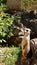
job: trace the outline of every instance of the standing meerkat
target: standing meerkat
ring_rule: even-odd
[[[22,56],[25,57],[26,57],[30,50],[30,31],[32,31],[28,28],[23,29],[25,30],[21,29],[22,32],[19,33],[19,35],[23,35],[19,37],[22,38],[21,46],[22,48]]]

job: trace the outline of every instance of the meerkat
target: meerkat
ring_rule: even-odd
[[[21,34],[18,35],[23,35],[19,37],[22,38],[21,46],[22,48],[22,56],[25,57],[26,57],[30,50],[30,32],[31,30],[27,28],[23,29],[25,30],[21,29],[23,31],[19,33]]]

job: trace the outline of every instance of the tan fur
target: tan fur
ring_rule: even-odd
[[[22,54],[23,58],[27,58],[26,57],[30,50],[30,31],[29,30],[24,32],[24,36],[23,36],[21,44],[22,50]]]
[[[25,36],[22,40],[21,44],[22,48],[22,55],[24,58],[27,54],[27,48],[26,50],[27,43],[27,39],[26,41]]]

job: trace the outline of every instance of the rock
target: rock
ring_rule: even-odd
[[[34,61],[33,60],[31,65],[37,65],[37,60],[36,58]]]
[[[24,60],[20,59],[17,63],[16,65],[30,65],[30,61],[27,59],[22,59]]]
[[[30,27],[33,32],[37,33],[37,19],[34,19],[30,20],[30,23],[31,27]]]
[[[28,28],[32,29],[31,30],[31,38],[34,38],[37,37],[37,11],[35,14],[35,11],[29,11],[31,12],[26,11],[22,11],[21,18],[21,23]],[[33,36],[34,37],[32,37],[32,36]]]
[[[33,38],[35,39],[31,39],[31,48],[33,55],[31,55],[35,58],[37,58],[37,38]]]
[[[30,19],[34,19],[36,16],[36,10],[31,10],[29,13],[29,17]]]
[[[37,38],[37,19],[33,19],[31,20],[30,21],[30,29],[32,30],[31,33],[31,39],[36,38]]]

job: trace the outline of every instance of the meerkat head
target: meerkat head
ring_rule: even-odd
[[[18,35],[19,35],[20,38],[23,38],[25,35],[25,37],[29,35],[30,35],[31,29],[27,28],[23,28],[25,29],[21,28],[21,30]]]
[[[25,36],[26,36],[30,35],[31,29],[27,28],[25,28],[25,33],[24,31]]]

